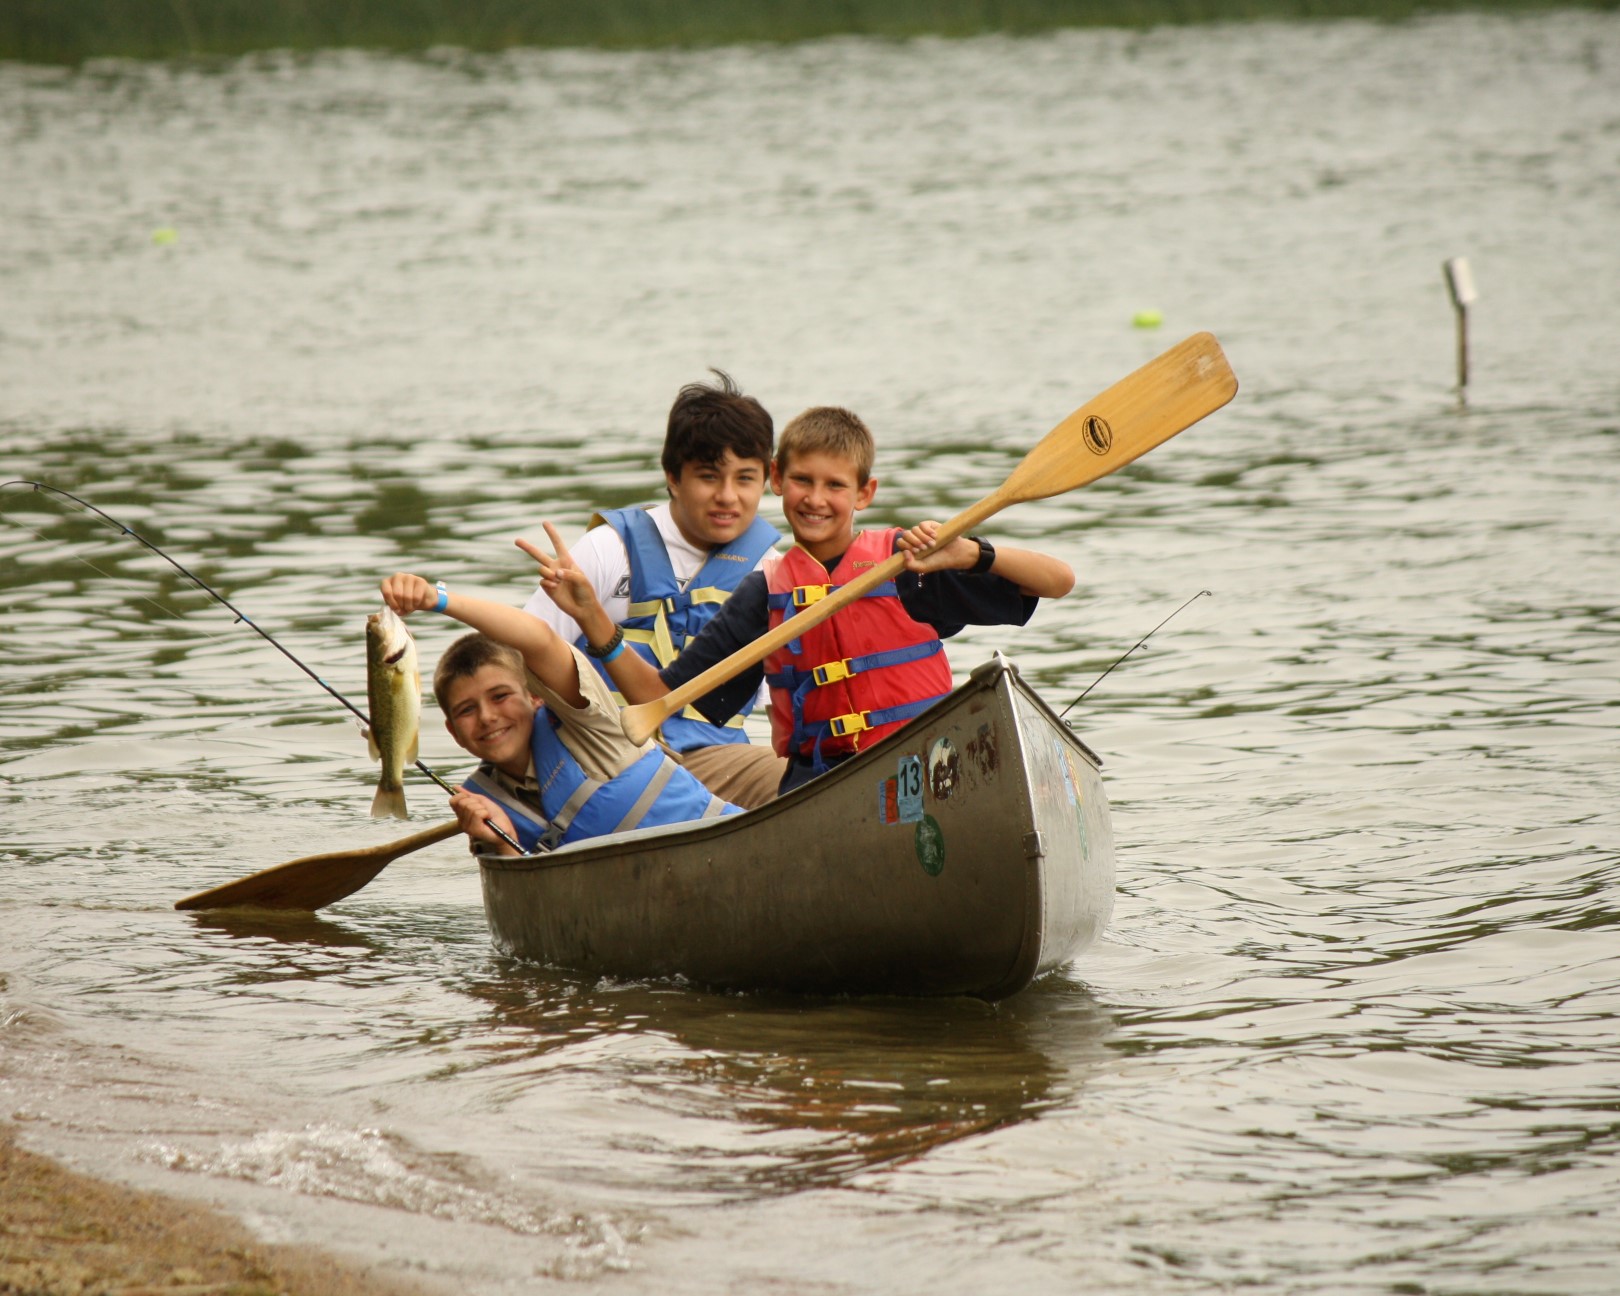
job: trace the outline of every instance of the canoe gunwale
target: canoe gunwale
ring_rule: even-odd
[[[508,871],[524,871],[589,863],[600,855],[617,856],[622,850],[667,837],[694,842],[722,838],[731,833],[756,830],[767,817],[788,813],[793,807],[823,790],[822,779],[813,780],[765,805],[742,814],[612,834],[577,843],[553,851],[514,856],[480,854],[480,868]],[[940,713],[961,703],[973,692],[990,692],[1005,674],[1020,693],[1048,716],[1055,730],[1062,731],[1098,771],[1104,762],[1023,679],[1016,665],[998,651],[970,672],[968,680],[918,715],[903,728],[821,777],[853,778],[903,745],[910,731],[928,727]]]

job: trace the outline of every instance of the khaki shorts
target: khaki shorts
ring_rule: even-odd
[[[766,746],[749,743],[712,745],[675,755],[675,759],[700,780],[712,793],[733,804],[746,809],[755,809],[775,799],[788,762]]]

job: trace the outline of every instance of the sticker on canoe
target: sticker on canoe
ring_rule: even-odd
[[[924,775],[922,757],[915,755],[900,757],[897,772],[897,794],[899,821],[903,823],[915,823],[924,817],[923,805]]]
[[[960,786],[962,779],[961,761],[956,747],[947,736],[935,740],[930,749],[928,759],[929,789],[936,800],[945,801]]]
[[[1075,754],[1067,745],[1054,738],[1054,744],[1061,758],[1063,774],[1069,799],[1075,808],[1081,849],[1083,859],[1089,861],[1091,857],[1089,838],[1082,792],[1085,780],[1077,767]]]
[[[976,736],[967,742],[965,752],[968,760],[977,772],[978,779],[989,781],[994,777],[999,766],[999,748],[995,733],[989,724],[982,724]]]
[[[938,876],[943,870],[945,862],[945,846],[943,833],[938,823],[932,815],[924,814],[917,823],[914,840],[917,857],[924,871],[931,876]]]
[[[900,758],[896,774],[878,784],[878,801],[879,819],[885,824],[918,822],[923,816],[923,767],[921,757],[913,755]]]
[[[1082,803],[1078,785],[1068,751],[1061,739],[1054,737],[1052,740],[1062,774],[1068,799],[1075,807],[1080,807]]]

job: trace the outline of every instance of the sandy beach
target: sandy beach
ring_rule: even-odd
[[[426,1289],[376,1277],[319,1252],[258,1243],[240,1224],[210,1210],[154,1194],[140,1193],[79,1175],[46,1158],[18,1149],[11,1129],[0,1124],[0,1294],[7,1296],[142,1296],[146,1293],[190,1296],[420,1296]]]

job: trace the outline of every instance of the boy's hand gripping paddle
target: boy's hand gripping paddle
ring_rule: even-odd
[[[1071,414],[1033,448],[998,489],[941,526],[929,553],[955,540],[1009,505],[1059,495],[1108,475],[1225,405],[1237,391],[1237,381],[1215,337],[1199,332],[1121,380]],[[626,708],[621,717],[624,732],[634,743],[646,742],[668,718],[903,570],[906,557],[899,552],[659,699]]]

